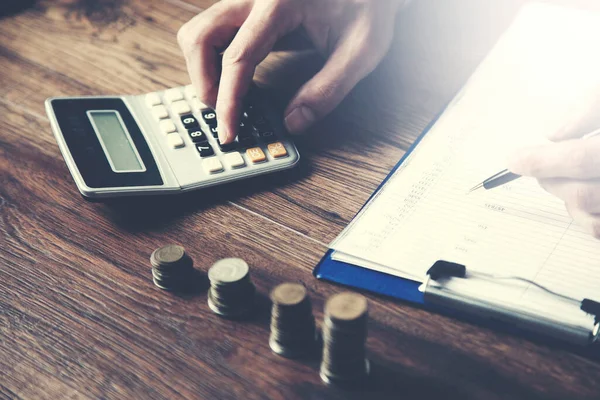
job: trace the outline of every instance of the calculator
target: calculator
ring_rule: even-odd
[[[103,198],[123,196],[179,193],[291,168],[299,162],[299,154],[293,142],[286,133],[279,115],[269,103],[262,91],[256,87],[252,88],[246,100],[236,140],[228,144],[221,144],[218,139],[217,117],[214,110],[204,105],[198,98],[193,87],[189,85],[141,95],[88,97],[63,97],[46,99],[46,108],[57,143],[80,192],[85,198]]]

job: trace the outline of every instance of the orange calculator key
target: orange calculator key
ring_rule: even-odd
[[[275,142],[277,143],[272,143],[268,145],[268,151],[274,158],[278,158],[287,156],[288,154],[286,150],[284,145],[280,142]]]
[[[246,150],[247,155],[252,162],[255,163],[262,162],[266,160],[266,157],[263,151],[260,147],[253,147],[255,148],[250,148]]]

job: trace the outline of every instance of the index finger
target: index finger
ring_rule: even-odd
[[[586,139],[575,139],[522,150],[509,161],[509,170],[520,175],[531,176],[538,178],[551,178],[556,177],[582,179],[600,178],[600,135]]]
[[[256,66],[268,55],[277,40],[284,34],[296,27],[290,20],[282,17],[283,10],[276,6],[269,9],[257,6],[250,13],[249,17],[242,26],[232,42],[223,55],[223,62],[216,107],[219,129],[219,139],[221,143],[228,143],[234,140],[237,130],[237,125],[242,109],[243,100],[251,84]]]

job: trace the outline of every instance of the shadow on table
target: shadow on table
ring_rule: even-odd
[[[180,194],[120,198],[103,200],[104,207],[98,210],[123,229],[133,232],[164,228],[175,224],[181,219],[192,214],[206,210],[216,205],[238,200],[262,192],[273,192],[290,185],[308,176],[311,171],[310,162],[301,159],[298,165],[292,169],[242,180],[218,186],[210,187]]]

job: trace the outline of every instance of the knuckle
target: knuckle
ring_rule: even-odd
[[[180,27],[177,33],[177,40],[180,47],[180,48],[185,49],[190,46],[188,45],[189,39],[189,23],[190,22],[186,23]]]
[[[250,60],[250,52],[248,47],[244,45],[234,43],[227,48],[223,54],[222,62],[224,67],[229,67],[237,65],[242,64]]]

